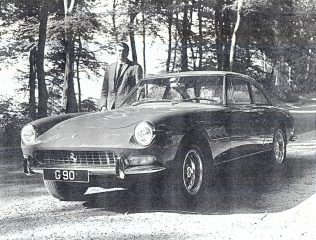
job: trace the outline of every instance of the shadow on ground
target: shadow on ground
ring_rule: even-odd
[[[271,171],[271,167],[266,167],[268,163],[266,159],[257,159],[246,165],[237,165],[240,167],[226,167],[216,175],[213,186],[210,191],[196,201],[189,204],[183,202],[179,197],[175,196],[171,193],[157,194],[154,189],[144,184],[136,191],[117,191],[102,193],[89,194],[86,201],[83,205],[87,208],[98,208],[107,211],[121,213],[162,212],[163,211],[168,212],[206,214],[224,214],[278,212],[290,209],[306,200],[316,192],[315,187],[316,165],[315,154],[298,158],[289,155],[287,166],[276,171]]]

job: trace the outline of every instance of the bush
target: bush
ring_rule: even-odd
[[[0,147],[16,147],[20,146],[20,132],[22,127],[30,121],[30,119],[21,108],[21,104],[16,103],[12,98],[6,98],[0,95]]]

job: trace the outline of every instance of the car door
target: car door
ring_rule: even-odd
[[[247,155],[252,154],[261,150],[263,143],[263,139],[259,136],[262,131],[260,124],[260,114],[257,108],[254,107],[253,101],[251,93],[251,85],[249,81],[239,76],[228,75],[226,79],[226,90],[227,106],[229,109],[229,117],[230,121],[229,126],[230,130],[231,142],[230,159],[234,159],[242,157]]]
[[[200,108],[192,116],[192,121],[194,122],[195,128],[203,131],[209,138],[209,142],[211,146],[213,162],[216,164],[226,157],[227,153],[230,149],[230,139],[227,130],[226,108],[223,107],[224,95],[224,86],[223,75],[205,76],[197,76],[181,77],[180,83],[181,82],[185,83],[186,88],[187,97],[192,99],[191,103],[197,103],[196,109]]]
[[[257,112],[258,116],[258,120],[257,121],[259,124],[257,130],[264,145],[265,146],[273,142],[273,124],[274,120],[273,118],[274,114],[272,114],[272,106],[271,104],[261,89],[253,84],[251,84],[251,88],[252,100],[254,104],[253,109]]]

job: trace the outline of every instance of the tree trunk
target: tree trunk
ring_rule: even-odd
[[[145,18],[144,9],[142,12],[142,26],[143,48],[143,74],[144,72],[143,76],[146,76],[146,33]],[[142,4],[144,4],[144,1],[142,1]]]
[[[78,112],[76,98],[74,86],[74,64],[75,60],[74,45],[74,35],[68,25],[68,16],[72,14],[72,11],[74,7],[75,2],[76,1],[72,0],[68,9],[68,1],[64,0],[65,20],[65,45],[66,57],[65,72],[63,88],[62,103],[63,111],[66,113]]]
[[[168,28],[168,50],[167,55],[166,68],[166,72],[169,72],[170,70],[171,57],[172,49],[172,20],[173,16],[172,16],[173,14],[171,10],[167,12],[168,16],[167,14]]]
[[[78,111],[76,98],[74,86],[74,63],[75,59],[74,48],[74,43],[72,38],[68,37],[67,38],[65,45],[66,43],[66,59],[65,72],[63,88],[63,109],[65,113],[71,113],[76,112]]]
[[[185,4],[183,8],[183,18],[182,23],[181,42],[181,71],[187,71],[188,69],[188,53],[187,55],[188,43],[189,34],[188,29],[189,29],[188,10],[188,5],[186,1]]]
[[[42,5],[40,13],[39,37],[38,42],[38,50],[36,60],[37,73],[38,83],[38,118],[42,118],[47,116],[47,111],[48,105],[47,107],[48,99],[48,93],[45,79],[44,62],[45,51],[46,35],[47,30],[48,12],[48,4],[47,0],[42,0]]]
[[[135,35],[133,30],[131,30],[129,34],[130,36],[130,43],[131,47],[132,57],[133,62],[137,63],[138,59],[137,58],[137,54],[135,40]]]
[[[113,0],[112,11],[112,19],[113,29],[113,33],[115,37],[115,41],[117,42],[119,41],[118,38],[118,34],[116,24],[116,14],[117,0]]]
[[[191,56],[193,63],[193,71],[195,71],[197,70],[196,63],[196,56],[194,52],[194,45],[192,41],[191,27],[193,24],[193,14],[195,1],[192,1],[192,6],[191,4],[190,9],[189,11],[190,15],[188,27],[188,35],[189,33],[188,39],[189,47],[191,51]]]
[[[79,35],[78,42],[78,51],[76,61],[76,67],[77,79],[78,95],[78,109],[80,113],[81,110],[81,92],[80,75],[79,67],[80,63],[80,59],[82,52],[82,44],[80,36]]]
[[[223,25],[222,6],[220,0],[217,0],[215,7],[215,34],[216,38],[215,39],[216,47],[217,65],[217,70],[219,71],[223,70],[223,30],[222,32]]]
[[[135,39],[134,23],[134,19],[135,20],[138,13],[140,12],[136,10],[136,9],[139,3],[139,0],[135,0],[135,2],[134,2],[130,0],[130,4],[132,5],[134,5],[129,7],[129,16],[130,20],[129,31],[130,42],[132,55],[133,62],[137,63],[137,55]]]
[[[36,83],[36,59],[37,51],[35,46],[34,45],[30,51],[29,62],[30,66],[29,85],[30,90],[29,91],[29,114],[31,119],[34,120],[36,119],[36,99],[35,95]]]
[[[231,37],[231,24],[229,18],[230,13],[229,13],[227,9],[226,8],[223,14],[223,24],[221,28],[222,33],[223,50],[222,59],[223,63],[222,70],[226,71],[229,70],[230,43]]]
[[[233,33],[231,41],[231,45],[230,49],[229,60],[230,71],[233,71],[234,69],[234,65],[235,53],[237,37],[237,32],[239,28],[241,19],[241,10],[243,2],[243,0],[236,0],[237,8],[237,17]]]
[[[203,25],[202,19],[202,15],[203,7],[201,1],[202,0],[199,0],[198,3],[198,24],[199,38],[198,49],[199,59],[198,70],[202,70],[203,58],[203,28],[202,23]]]
[[[133,26],[134,20],[136,16],[134,18],[134,15],[130,15],[130,22],[129,33],[131,49],[133,62],[137,63],[137,55],[135,39],[135,33],[133,29]]]
[[[178,42],[178,34],[180,30],[179,23],[179,15],[177,11],[176,13],[176,17],[175,21],[176,29],[174,36],[175,45],[174,48],[174,54],[173,58],[172,73],[176,67],[177,63],[177,58]]]
[[[247,70],[250,66],[251,68],[251,54],[250,49],[251,45],[250,47],[250,42],[249,38],[247,38],[246,47],[246,65],[245,70]],[[264,63],[266,66],[266,58],[265,56]]]

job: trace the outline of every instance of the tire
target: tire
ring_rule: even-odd
[[[56,198],[63,201],[77,201],[84,200],[84,194],[88,188],[88,184],[74,183],[68,183],[55,181],[49,180],[44,180],[44,185],[45,183],[46,188],[51,195]]]
[[[274,133],[273,142],[273,147],[271,155],[271,160],[273,161],[273,165],[277,167],[283,165],[284,165],[286,158],[286,137],[284,132],[279,128],[277,128]]]
[[[171,179],[173,179],[172,186],[173,190],[176,195],[181,197],[181,199],[185,200],[185,203],[191,203],[202,196],[208,188],[212,174],[210,170],[210,163],[206,161],[205,154],[200,147],[194,144],[189,144],[186,146],[182,147],[176,157],[174,166],[171,172]]]

